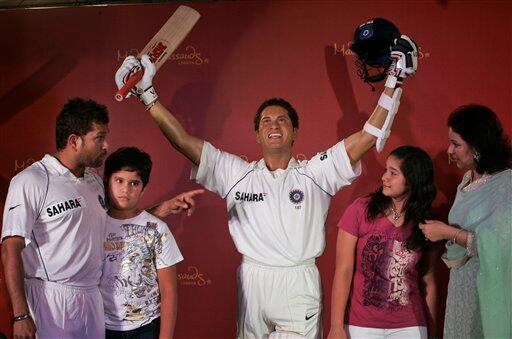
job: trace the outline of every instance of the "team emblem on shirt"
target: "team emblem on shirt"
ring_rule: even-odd
[[[304,198],[304,194],[301,190],[297,189],[293,189],[295,190],[290,191],[289,196],[290,201],[295,204],[299,204],[303,202]]]

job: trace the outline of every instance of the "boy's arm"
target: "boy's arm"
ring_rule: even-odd
[[[177,284],[176,265],[172,265],[172,266],[160,269],[157,269],[157,276],[161,299],[160,314],[161,322],[159,339],[168,339],[173,338],[173,335],[175,327],[177,312]]]

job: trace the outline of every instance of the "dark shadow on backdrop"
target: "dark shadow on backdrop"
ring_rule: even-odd
[[[0,106],[2,110],[0,117],[0,125],[2,125],[21,111],[39,99],[50,90],[63,78],[73,70],[77,63],[75,59],[68,55],[62,54],[57,54],[49,60],[32,74],[0,98]]]

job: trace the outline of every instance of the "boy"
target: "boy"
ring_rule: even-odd
[[[177,311],[177,281],[175,264],[184,260],[166,223],[148,213],[137,208],[138,203],[149,180],[152,164],[149,154],[133,147],[125,147],[117,150],[106,159],[104,173],[105,184],[109,204],[104,245],[105,253],[105,261],[100,286],[101,293],[104,301],[106,329],[106,338],[172,338],[174,329]]]

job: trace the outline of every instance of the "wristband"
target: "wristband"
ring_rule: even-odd
[[[158,99],[158,96],[153,86],[151,86],[145,90],[140,96],[140,100],[143,102],[146,107],[150,105]]]
[[[23,314],[18,316],[13,317],[13,321],[16,322],[21,321],[23,320],[31,317],[29,313],[25,313],[27,314]]]

